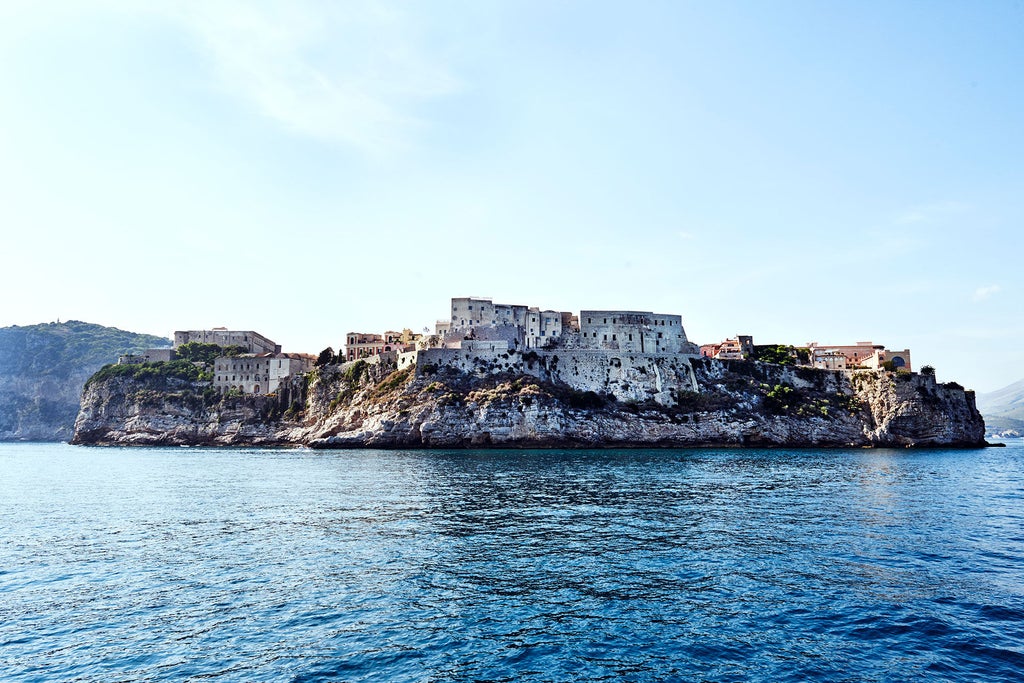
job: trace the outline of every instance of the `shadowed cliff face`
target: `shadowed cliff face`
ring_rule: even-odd
[[[330,365],[316,369],[302,403],[284,412],[281,399],[263,398],[198,400],[202,386],[168,388],[161,391],[124,382],[101,382],[87,388],[76,427],[75,444],[293,444],[324,448],[369,447],[451,447],[767,446],[983,446],[984,424],[972,396],[957,385],[937,385],[932,377],[869,372],[851,374],[742,361],[692,360],[692,369],[699,391],[676,391],[671,406],[652,401],[622,401],[594,392],[581,392],[541,377],[509,374],[477,374],[447,370],[419,373],[386,363]]]

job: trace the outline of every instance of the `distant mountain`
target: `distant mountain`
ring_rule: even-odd
[[[77,321],[0,328],[0,441],[22,440],[65,441],[71,438],[85,381],[103,365],[116,362],[119,355],[148,349],[172,346],[170,339]]]
[[[1024,436],[1024,379],[992,392],[977,395],[976,399],[979,410],[984,416],[988,433],[995,433],[1015,431]]]

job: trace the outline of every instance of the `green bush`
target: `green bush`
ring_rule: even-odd
[[[174,379],[189,381],[211,381],[212,374],[189,361],[181,360],[174,361],[120,365],[112,364],[104,366],[91,377],[86,383],[86,387],[90,386],[93,382],[102,381],[118,377],[127,378],[156,385],[166,384],[167,380]]]
[[[367,362],[363,360],[356,360],[345,372],[345,376],[347,380],[354,384],[359,382],[363,375],[367,373],[368,366]]]

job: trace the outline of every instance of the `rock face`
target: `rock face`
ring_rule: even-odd
[[[107,380],[87,383],[82,398],[82,407],[75,424],[72,444],[109,445],[190,445],[231,446],[250,445],[265,446],[288,445],[302,442],[303,426],[292,419],[294,412],[283,409],[277,397],[222,398],[209,388],[209,383],[194,383],[176,379],[158,378],[143,381],[129,378],[116,377]]]
[[[937,384],[932,376],[868,371],[853,374],[752,362],[692,358],[689,362],[696,391],[672,389],[671,406],[662,400],[618,400],[610,393],[579,391],[559,381],[556,373],[533,375],[487,371],[466,372],[448,368],[398,368],[395,362],[332,364],[315,370],[298,401],[264,397],[221,401],[199,386],[149,387],[120,378],[87,386],[73,442],[86,444],[307,445],[315,448],[392,447],[437,448],[488,447],[787,446],[984,446],[984,423],[970,392],[955,384]]]

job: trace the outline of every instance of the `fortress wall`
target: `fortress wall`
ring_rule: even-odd
[[[632,311],[585,311],[579,315],[580,343],[581,347],[639,353],[689,353],[690,349],[681,320],[681,316]]]
[[[561,349],[538,353],[538,359],[531,363],[528,354],[524,361],[524,371],[529,374],[567,385],[579,391],[612,394],[619,400],[641,402],[649,399],[668,406],[675,402],[674,392],[698,390],[687,356],[628,353],[610,353],[606,351],[582,349],[578,350]]]
[[[434,348],[417,351],[415,360],[417,377],[432,373],[439,369],[448,368],[467,373],[489,374],[507,371],[516,372],[523,372],[522,356],[508,351],[501,343],[489,344],[477,342],[477,348],[467,349]],[[494,350],[489,349],[492,345]]]

